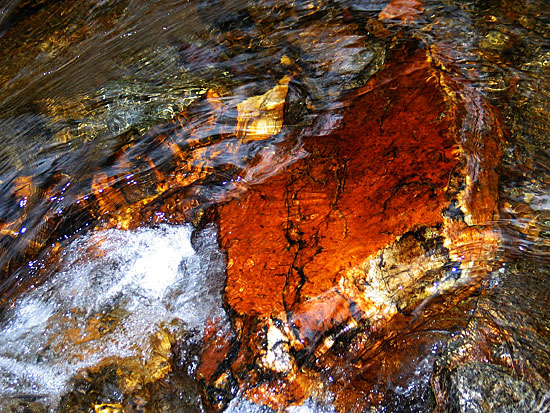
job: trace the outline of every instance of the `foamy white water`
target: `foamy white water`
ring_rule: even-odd
[[[283,413],[335,413],[336,410],[332,403],[332,395],[328,394],[319,398],[315,396],[309,398],[304,401],[302,405],[296,406],[290,406],[285,409]],[[274,410],[266,406],[256,404],[240,396],[236,396],[229,404],[224,413],[274,413]]]
[[[41,286],[20,297],[6,314],[0,328],[0,398],[30,396],[44,397],[51,406],[65,390],[69,380],[78,370],[95,364],[107,357],[136,356],[138,347],[143,358],[147,357],[150,336],[159,330],[161,324],[177,320],[182,329],[195,332],[196,339],[200,340],[208,318],[224,317],[221,302],[225,257],[217,248],[216,233],[214,226],[193,234],[190,225],[175,226],[162,225],[156,228],[140,229],[133,231],[110,230],[93,233],[75,240],[65,253],[62,270]],[[102,337],[86,337],[86,327],[92,318],[100,316],[118,320]],[[77,340],[68,340],[67,335],[70,330],[79,332]]]

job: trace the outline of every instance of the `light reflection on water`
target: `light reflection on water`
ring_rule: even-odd
[[[44,276],[52,243],[60,242],[84,283],[94,261],[80,263],[72,248],[102,235],[72,239],[102,221],[105,210],[93,203],[92,176],[102,173],[113,178],[113,185],[133,201],[155,195],[156,169],[165,174],[174,168],[173,155],[154,140],[160,133],[169,136],[189,154],[187,160],[210,177],[197,179],[197,202],[203,205],[225,199],[274,174],[305,155],[297,141],[280,146],[299,129],[322,137],[340,124],[340,100],[346,91],[360,86],[384,65],[389,40],[373,36],[373,23],[387,1],[339,1],[314,5],[297,1],[288,13],[277,1],[258,2],[255,6],[239,1],[214,2],[160,1],[92,1],[87,9],[70,0],[59,2],[36,2],[35,12],[20,11],[16,2],[0,6],[0,48],[5,51],[0,71],[1,144],[0,151],[0,264],[7,280],[0,289],[9,298],[17,293],[16,285],[28,285]],[[537,319],[548,321],[546,275],[549,268],[550,183],[548,130],[550,62],[550,21],[544,2],[443,2],[423,1],[420,13],[412,19],[390,18],[385,24],[391,34],[424,41],[437,67],[457,83],[445,85],[463,104],[463,126],[456,139],[472,139],[470,173],[482,175],[483,142],[493,114],[486,101],[500,110],[507,129],[499,192],[501,215],[498,225],[503,229],[502,258],[511,262],[494,273],[486,311],[492,317],[496,303],[508,303],[498,321],[518,337],[528,334],[519,328],[522,323],[536,330]],[[12,350],[22,340],[32,339],[63,303],[24,298],[47,292],[53,297],[64,292],[59,280],[70,275],[63,271],[19,300],[11,310],[21,312],[4,326],[2,372],[7,381],[18,379],[12,372],[24,365],[20,387],[5,385],[5,392],[59,395],[68,375],[100,359],[90,359],[74,366],[63,365],[63,375],[53,373],[42,383],[44,369],[24,360],[37,350],[23,354],[20,365],[14,365]],[[237,113],[230,110],[212,121],[212,108],[203,104],[209,90],[217,90],[228,108],[247,98],[265,93],[287,73],[298,73],[289,86],[289,122],[279,136],[264,142],[242,142],[227,135],[237,122]],[[143,285],[138,295],[155,309],[152,314],[136,311],[150,321],[149,336],[161,319],[182,318],[190,328],[200,330],[205,324],[203,299],[209,297],[218,305],[218,297],[195,291],[187,312],[169,307],[163,299],[164,290],[182,275],[182,268],[167,269],[175,278]],[[544,376],[547,336],[531,331],[527,344],[514,346],[511,357],[529,364],[528,348],[534,348],[533,363],[540,363],[540,377]],[[121,260],[119,243],[128,243],[134,258],[148,248],[120,234],[106,236],[115,244],[103,259]],[[193,130],[178,134],[169,120],[191,107]],[[85,300],[80,306],[86,317],[103,309]],[[126,274],[132,279],[118,289],[140,282],[130,268],[123,271],[118,268],[113,274]],[[91,296],[112,299],[101,282]],[[103,354],[124,356],[126,350],[116,347]],[[431,363],[415,380],[427,382]],[[140,230],[132,236],[157,237],[151,230]],[[412,394],[405,384],[396,386],[395,393]],[[173,253],[190,252],[187,245],[180,245]],[[187,227],[183,227],[180,242],[187,240]],[[199,146],[211,150],[195,157]],[[28,269],[17,270],[19,264],[29,261]],[[215,235],[211,233],[208,248],[213,248]],[[177,190],[186,190],[193,185],[182,184]],[[136,187],[134,193],[119,188]],[[154,168],[144,158],[153,158]]]

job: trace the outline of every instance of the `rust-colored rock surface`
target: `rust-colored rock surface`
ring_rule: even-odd
[[[343,127],[329,136],[308,137],[303,145],[310,155],[273,179],[255,187],[242,198],[220,207],[220,228],[222,245],[228,252],[227,301],[234,310],[242,314],[264,316],[292,310],[296,304],[325,292],[336,285],[340,273],[348,268],[357,266],[372,254],[406,232],[422,226],[432,226],[442,223],[441,211],[449,205],[444,195],[451,172],[457,164],[457,146],[448,132],[450,122],[445,116],[445,103],[424,55],[420,53],[406,61],[396,63],[364,90],[352,102],[343,121]]]
[[[252,187],[242,196],[217,208],[221,246],[227,250],[228,258],[225,299],[234,316],[234,328],[239,339],[234,348],[231,369],[245,395],[255,402],[279,409],[308,397],[324,380],[315,379],[321,371],[354,369],[341,366],[347,361],[331,359],[330,350],[342,337],[361,332],[361,337],[347,350],[360,358],[379,346],[373,337],[390,337],[403,327],[402,315],[420,311],[431,298],[462,285],[474,274],[468,272],[474,262],[496,253],[496,238],[492,227],[476,221],[473,227],[464,188],[476,192],[480,183],[467,177],[464,165],[468,164],[468,153],[462,148],[454,135],[460,124],[453,107],[456,103],[446,95],[441,79],[424,50],[396,53],[385,69],[349,98],[339,128],[325,136],[310,135],[303,139],[303,146],[308,155],[275,176]],[[338,387],[342,406],[356,398],[353,388]],[[483,210],[496,212],[496,196],[484,198]],[[210,389],[219,388],[226,372],[211,379]],[[496,183],[496,175],[488,168],[488,179]],[[363,374],[366,364],[356,361]],[[309,369],[314,364],[320,369]]]

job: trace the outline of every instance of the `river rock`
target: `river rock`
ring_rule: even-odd
[[[497,253],[498,233],[490,222],[497,218],[496,171],[492,162],[498,158],[498,136],[486,138],[495,151],[479,177],[470,176],[468,148],[454,136],[462,121],[453,108],[457,103],[447,94],[441,77],[423,48],[410,44],[394,49],[392,59],[382,71],[348,98],[340,128],[324,136],[305,135],[302,144],[307,156],[217,209],[221,246],[227,250],[228,258],[225,300],[233,319],[234,338],[224,344],[223,368],[213,369],[210,361],[217,346],[205,348],[203,365],[198,372],[204,395],[212,408],[224,408],[222,393],[230,382],[236,382],[241,392],[252,401],[278,410],[302,401],[320,390],[335,389],[337,406],[350,409],[350,404],[365,406],[376,402],[375,380],[368,379],[371,355],[385,341],[405,333],[438,296],[466,289],[480,282],[488,268],[486,264]],[[480,190],[489,196],[478,197]],[[364,402],[356,402],[359,393]]]

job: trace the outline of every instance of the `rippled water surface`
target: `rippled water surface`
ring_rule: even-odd
[[[546,0],[496,1],[408,0],[260,1],[24,0],[0,3],[0,411],[205,411],[216,409],[229,412],[438,411],[550,411],[550,401],[550,104],[550,5]],[[306,248],[307,224],[286,221],[281,250],[269,250],[277,237],[264,229],[252,230],[249,243],[240,248],[229,207],[241,199],[243,221],[271,229],[279,203],[290,216],[294,207],[314,222],[330,206],[318,229],[361,216],[361,205],[349,215],[322,191],[335,181],[338,197],[363,184],[367,193],[410,191],[402,204],[382,197],[383,217],[375,225],[390,227],[363,267],[374,278],[351,287],[333,275],[318,291],[304,280],[317,254],[290,261],[302,283],[293,291],[289,269],[279,313],[260,309],[243,311],[246,294],[230,276],[240,265],[231,248],[268,250],[271,258]],[[419,207],[418,182],[400,168],[420,168],[399,152],[405,146],[396,138],[382,151],[375,143],[366,153],[355,148],[356,136],[410,136],[413,158],[424,159],[413,148],[432,145],[421,135],[429,107],[437,104],[453,143],[442,155],[428,155],[426,163],[444,175],[446,208],[440,210],[443,222],[468,228],[459,235],[430,222],[420,229],[411,224]],[[316,306],[319,301],[335,308],[349,287],[377,306],[371,318],[344,317]],[[259,264],[252,251],[242,267],[261,278],[275,267],[269,259]],[[380,92],[381,125],[371,126],[368,97]],[[376,271],[391,274],[401,287],[375,284]],[[382,160],[363,169],[353,165],[353,154],[367,158]],[[319,237],[317,255],[330,249],[330,231]],[[414,108],[414,96],[426,94],[427,108]],[[254,354],[255,337],[265,337],[264,351]],[[411,97],[410,105],[391,94],[394,88]],[[443,158],[458,153],[458,164],[447,168]],[[383,187],[391,175],[401,179],[392,189]],[[343,130],[365,130],[346,141]],[[422,75],[417,87],[402,80]],[[220,362],[210,374],[205,359]],[[401,105],[403,115],[392,112],[392,104]],[[303,320],[322,318],[313,328]],[[385,112],[404,121],[385,121]],[[331,170],[327,181],[318,169]],[[259,291],[268,303],[272,292]],[[438,89],[441,102],[428,93]],[[302,386],[296,391],[289,376]],[[437,121],[427,117],[426,129]],[[451,244],[458,238],[456,255]]]

